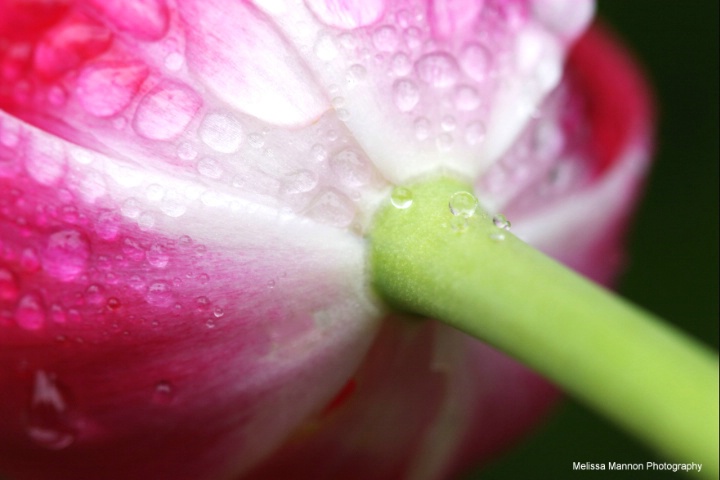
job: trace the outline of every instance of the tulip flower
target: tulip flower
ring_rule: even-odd
[[[539,250],[600,283],[610,284],[621,264],[622,234],[647,166],[650,147],[650,114],[643,81],[621,49],[600,30],[592,30],[566,55],[592,19],[593,4],[584,0],[390,2],[386,1],[88,0],[0,1],[0,472],[12,479],[443,479],[497,452],[533,425],[557,397],[556,386],[493,347],[502,349],[613,418],[670,455],[683,456],[707,441],[706,431],[692,432],[707,412],[707,378],[718,373],[710,355],[540,254]],[[680,404],[697,400],[703,406],[663,425],[648,425],[647,415],[673,415]],[[635,378],[628,362],[653,363],[652,375]],[[680,395],[661,393],[666,381],[676,382]]]

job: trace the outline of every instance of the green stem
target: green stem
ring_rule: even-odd
[[[384,207],[378,214],[370,236],[372,279],[377,292],[394,308],[443,321],[512,355],[591,407],[680,463],[703,463],[702,473],[709,478],[718,477],[718,356],[645,311],[631,305],[533,249],[507,231],[497,228],[486,214],[477,211],[466,223],[447,208],[452,193],[472,190],[455,180],[443,179],[411,186],[413,202],[409,208]]]

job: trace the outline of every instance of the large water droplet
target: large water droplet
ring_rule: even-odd
[[[62,281],[69,281],[75,278],[86,269],[86,265],[90,254],[90,246],[84,235],[78,231],[72,230],[63,230],[50,235],[48,241],[43,257],[45,270],[54,277]]]
[[[450,220],[450,227],[455,231],[461,233],[466,231],[469,227],[468,218],[463,216],[453,216]]]
[[[363,66],[359,64],[355,64],[350,67],[347,72],[346,77],[346,86],[350,89],[365,81],[367,74],[367,70]]]
[[[221,178],[223,174],[223,170],[220,162],[212,158],[205,157],[198,161],[197,168],[198,172],[202,175],[209,178],[213,179],[217,179]]]
[[[328,156],[328,151],[323,145],[319,144],[314,144],[311,149],[311,156],[314,161],[319,163],[327,160]]]
[[[367,184],[370,180],[372,174],[368,161],[363,157],[353,150],[349,149],[345,149],[334,156],[330,161],[330,165],[333,172],[340,181],[346,186],[357,187]]]
[[[65,396],[57,385],[55,375],[39,369],[35,374],[31,400],[28,416],[27,431],[29,438],[42,447],[53,450],[60,450],[68,447],[75,441],[76,433],[67,420],[68,403]]]
[[[416,62],[415,67],[419,77],[422,81],[434,87],[443,88],[451,86],[457,82],[458,76],[458,68],[456,62],[449,54],[442,52],[434,52],[423,56]]]
[[[384,52],[393,52],[397,49],[398,43],[398,36],[394,27],[390,26],[382,26],[375,31],[372,38],[373,39],[373,43],[378,50]]]
[[[468,124],[465,130],[465,138],[466,142],[470,145],[477,145],[483,142],[485,138],[486,130],[484,125],[482,122],[476,121]]]
[[[145,298],[149,304],[159,307],[169,307],[174,301],[174,296],[170,284],[165,281],[157,281],[150,284]]]
[[[458,86],[454,93],[454,102],[457,109],[465,111],[471,111],[477,109],[480,105],[480,97],[477,91],[473,87],[466,85]]]
[[[417,104],[419,102],[420,96],[419,90],[416,84],[410,80],[406,79],[402,79],[395,82],[393,86],[393,99],[395,104],[400,111],[405,112],[411,111]]]
[[[169,140],[182,133],[193,118],[202,104],[200,97],[191,89],[184,85],[166,82],[149,93],[141,100],[136,111],[134,121],[134,129],[140,135],[146,138],[156,140]]]
[[[476,43],[470,43],[464,47],[460,54],[459,58],[460,64],[467,75],[474,80],[479,81],[483,81],[488,75],[490,67],[490,61],[491,57],[489,51],[481,45]]]
[[[313,172],[309,170],[300,170],[285,177],[283,184],[283,188],[286,193],[295,194],[307,192],[313,189],[318,183],[318,176]]]
[[[391,202],[394,207],[401,209],[406,209],[412,206],[413,202],[413,194],[411,190],[407,188],[403,187],[395,187],[391,194]]]
[[[232,153],[238,150],[242,141],[242,125],[239,120],[230,115],[221,113],[211,113],[206,115],[199,129],[199,133],[200,137],[204,143],[214,150],[221,153]]]
[[[77,96],[83,108],[89,113],[98,117],[109,117],[117,114],[127,107],[139,89],[141,84],[148,74],[148,69],[144,64],[137,62],[126,63],[116,62],[105,62],[90,66],[83,71],[77,81]]]
[[[156,268],[165,268],[169,261],[169,256],[166,252],[164,247],[159,244],[153,244],[150,248],[145,255],[147,260],[149,264]]]
[[[415,135],[417,139],[421,141],[429,138],[431,131],[431,125],[430,120],[424,117],[420,117],[415,120],[414,125]]]
[[[176,71],[183,67],[184,62],[185,64],[185,59],[182,53],[178,52],[171,52],[164,58],[164,64],[167,69],[172,71]]]
[[[98,306],[104,304],[106,299],[105,293],[103,288],[99,285],[93,284],[86,289],[85,296],[87,303],[91,305]]]
[[[312,203],[307,212],[308,216],[320,222],[337,227],[346,227],[352,223],[355,215],[355,207],[351,200],[341,193],[335,190],[329,189],[318,195]]]
[[[21,328],[32,331],[41,329],[43,326],[45,321],[46,315],[45,309],[39,296],[34,293],[28,293],[22,297],[18,303],[15,315],[16,321]]]
[[[33,248],[28,247],[23,250],[20,256],[20,265],[23,270],[30,273],[35,272],[39,270],[41,265],[40,259],[39,259],[37,254]]]
[[[166,192],[160,204],[160,208],[163,213],[170,217],[176,218],[184,215],[187,210],[187,201],[184,196],[175,190],[171,189]]]
[[[394,74],[398,76],[404,76],[410,73],[412,69],[412,63],[409,57],[404,53],[398,53],[393,56],[392,61],[391,67]]]
[[[473,216],[478,206],[478,200],[474,195],[466,191],[459,191],[450,196],[449,206],[450,212],[455,216],[466,218]]]
[[[334,39],[332,36],[326,33],[323,33],[318,36],[314,46],[314,53],[321,61],[331,61],[337,56],[339,52]]]

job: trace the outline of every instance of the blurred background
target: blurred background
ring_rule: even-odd
[[[645,0],[599,0],[598,16],[621,37],[643,67],[655,92],[658,114],[656,153],[648,185],[631,233],[629,263],[619,287],[620,294],[662,317],[714,348],[718,348],[718,227],[720,223],[718,204],[720,154],[718,150],[720,130],[718,105],[720,42],[718,23],[720,17],[717,0],[671,1]],[[666,461],[574,401],[568,400],[559,406],[558,411],[513,451],[466,479],[476,480],[551,478],[555,480],[588,476],[595,478],[690,478],[680,473],[664,472],[572,472],[572,461],[603,463],[611,461],[626,463],[662,462]]]

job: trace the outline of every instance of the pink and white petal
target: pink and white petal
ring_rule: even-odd
[[[495,197],[495,208],[503,210],[513,222],[513,230],[527,241],[601,283],[609,284],[619,270],[622,259],[621,241],[649,163],[651,146],[651,105],[642,76],[628,56],[607,33],[596,27],[582,38],[571,53],[567,69],[567,80],[546,104],[539,119],[530,125],[517,144],[478,183],[478,192],[488,198]]]
[[[54,139],[55,148],[45,148],[47,134],[2,113],[0,117],[1,170],[13,175],[0,177],[0,361],[0,416],[2,465],[13,478],[55,478],[59,472],[71,478],[95,478],[100,467],[108,478],[188,478],[222,477],[241,472],[274,449],[305,417],[322,409],[356,370],[376,332],[379,312],[364,283],[365,266],[363,241],[345,231],[220,194],[211,202],[203,200],[203,185],[127,163]],[[67,158],[65,168],[47,177],[28,157],[39,153],[46,157]],[[174,208],[162,203],[171,188],[176,192]],[[193,461],[177,463],[178,455]]]
[[[510,146],[544,97],[558,83],[565,51],[574,37],[589,20],[593,9],[591,2],[581,1],[585,8],[571,8],[558,0],[556,8],[537,8],[525,1],[445,2],[386,2],[384,15],[372,25],[359,24],[337,28],[299,3],[288,0],[282,7],[267,7],[268,2],[255,2],[262,8],[266,8],[287,39],[304,55],[307,63],[324,89],[329,92],[338,115],[353,133],[360,145],[388,180],[397,183],[444,168],[474,178]],[[574,28],[559,29],[555,21],[559,11],[572,15],[566,22]],[[445,35],[450,25],[457,29],[452,36]]]

